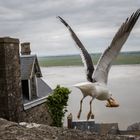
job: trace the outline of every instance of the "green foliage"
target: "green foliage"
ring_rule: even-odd
[[[47,103],[46,101],[49,111],[49,112],[53,121],[52,123],[52,127],[53,126],[61,127],[63,124],[63,118],[65,114],[67,111],[67,109],[66,109],[69,96],[70,92],[71,92],[68,88],[62,87],[61,88],[58,84],[57,86],[54,90],[52,94],[47,98]]]

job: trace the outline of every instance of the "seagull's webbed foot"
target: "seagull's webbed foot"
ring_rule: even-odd
[[[94,114],[92,112],[91,117],[91,119],[94,119]]]
[[[81,114],[81,110],[79,110],[79,112],[77,116],[78,119],[80,119]]]
[[[94,114],[90,112],[89,112],[87,116],[87,120],[91,119],[89,118],[94,119]]]
[[[89,120],[89,118],[90,118],[92,113],[90,112],[92,111],[90,111],[87,116],[87,120]]]
[[[94,114],[90,111],[87,116],[87,120],[91,119],[89,118],[94,119]]]

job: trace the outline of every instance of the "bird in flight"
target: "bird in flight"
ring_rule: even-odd
[[[91,96],[90,106],[90,110],[87,116],[87,120],[89,120],[89,118],[94,118],[94,115],[92,111],[92,102],[95,98],[96,99],[103,101],[107,101],[106,107],[118,107],[119,105],[112,96],[112,95],[107,87],[108,74],[111,67],[113,61],[118,55],[122,47],[126,41],[130,33],[138,19],[140,15],[140,9],[137,10],[137,11],[133,13],[130,17],[125,20],[125,21],[121,26],[115,35],[112,41],[109,46],[104,52],[101,56],[97,64],[96,69],[94,66],[90,55],[84,46],[75,33],[69,25],[63,18],[59,16],[57,17],[68,29],[70,33],[72,38],[75,42],[81,52],[81,57],[84,65],[86,69],[86,72],[87,82],[77,83],[79,84],[73,85],[76,87],[80,89],[83,95],[83,97],[80,102],[80,109],[77,116],[79,120],[82,111],[82,107],[83,99],[88,96]]]

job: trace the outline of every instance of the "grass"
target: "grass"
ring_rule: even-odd
[[[53,66],[78,66],[82,65],[82,61],[81,60],[80,55],[70,55],[66,56],[51,56],[39,57],[39,62],[40,66],[44,67]],[[124,53],[120,53],[116,60],[112,63],[117,65],[126,64],[140,64],[140,52],[126,52]],[[92,54],[91,56],[94,63],[95,64],[96,64],[101,54],[97,53],[99,54]]]

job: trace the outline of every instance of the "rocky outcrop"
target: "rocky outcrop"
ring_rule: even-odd
[[[129,138],[125,136],[111,135],[97,135],[97,134],[86,131],[74,130],[75,129],[59,128],[53,127],[46,125],[37,124],[33,123],[26,123],[24,122],[19,124],[2,119],[0,119],[0,140],[125,140]]]

